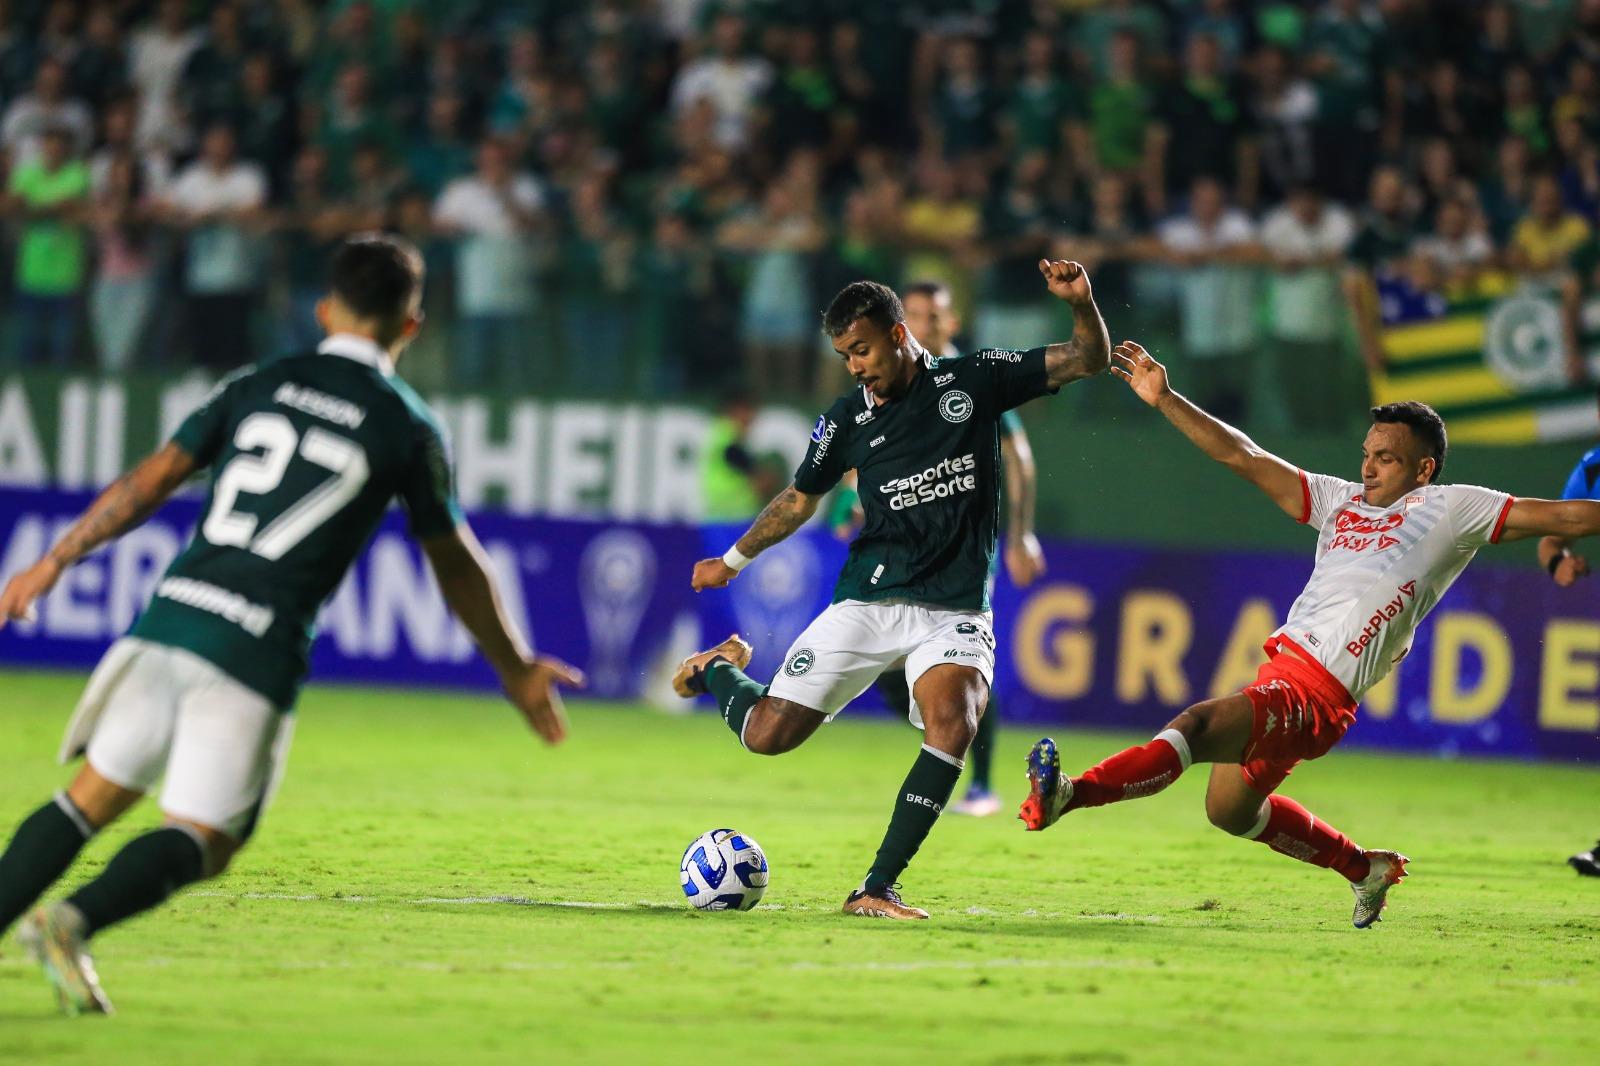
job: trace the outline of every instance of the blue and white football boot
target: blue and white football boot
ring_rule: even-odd
[[[1069,777],[1062,772],[1058,748],[1053,739],[1046,737],[1036,742],[1029,754],[1027,762],[1030,793],[1021,806],[1018,817],[1029,831],[1041,831],[1057,821],[1072,798],[1073,786]]]

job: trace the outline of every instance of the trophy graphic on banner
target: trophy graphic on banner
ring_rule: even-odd
[[[633,530],[616,529],[599,534],[585,549],[580,561],[580,595],[589,638],[591,654],[588,669],[593,690],[600,695],[631,695],[634,689],[627,673],[634,658],[630,653],[655,583],[656,553],[645,536]]]

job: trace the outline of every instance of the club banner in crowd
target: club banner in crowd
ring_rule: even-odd
[[[1409,276],[1397,274],[1380,277],[1377,288],[1388,368],[1371,376],[1372,395],[1377,403],[1418,398],[1435,406],[1449,423],[1452,443],[1513,444],[1540,441],[1592,439],[1600,428],[1592,384],[1572,384],[1571,364],[1582,363],[1586,383],[1600,368],[1600,299],[1591,299],[1576,310],[1573,322],[1565,321],[1560,294],[1547,286],[1513,283],[1510,278],[1491,274],[1479,280],[1477,291],[1449,296],[1417,288]]]
[[[1310,536],[1304,556],[1198,553],[1046,542],[1049,574],[1024,591],[1001,579],[994,598],[999,652],[996,690],[1006,722],[1154,730],[1190,702],[1235,690],[1255,677],[1263,641],[1283,616],[1310,572]],[[688,581],[694,560],[721,553],[741,529],[607,523],[483,513],[472,519],[507,592],[507,606],[543,649],[586,668],[594,695],[672,704],[666,681],[677,659],[738,629],[758,647],[752,674],[770,678],[790,643],[827,602],[845,546],[817,527],[768,552],[726,590],[693,594]],[[1600,584],[1561,590],[1536,571],[1495,567],[1489,547],[1424,625],[1411,654],[1391,679],[1369,695],[1348,743],[1416,751],[1582,760],[1600,759]],[[493,689],[494,680],[448,612],[398,513],[390,516],[323,613],[312,666],[315,680]],[[136,616],[198,519],[198,503],[180,498],[150,522],[68,572],[40,608],[37,621],[0,630],[0,663],[88,668]],[[0,574],[8,576],[35,559],[89,500],[86,494],[0,489]],[[869,694],[851,713],[881,707]]]

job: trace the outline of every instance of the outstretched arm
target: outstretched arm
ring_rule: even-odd
[[[1159,411],[1201,451],[1259,488],[1286,513],[1298,520],[1303,517],[1305,499],[1298,468],[1262,448],[1243,432],[1211,416],[1170,387],[1166,369],[1135,342],[1124,341],[1113,349],[1111,370],[1127,382],[1139,398]]]
[[[447,604],[473,637],[481,652],[497,673],[508,698],[540,737],[550,743],[557,743],[566,735],[566,717],[557,684],[583,686],[583,673],[557,659],[533,654],[517,627],[506,614],[485,555],[471,528],[462,522],[451,533],[421,541]]]
[[[1072,340],[1047,346],[1045,357],[1047,381],[1052,390],[1076,380],[1096,375],[1107,368],[1110,345],[1108,331],[1095,303],[1086,270],[1080,263],[1064,260],[1040,260],[1039,267],[1051,293],[1068,303],[1074,316]]]
[[[1569,540],[1600,533],[1600,502],[1589,500],[1519,499],[1514,500],[1508,511],[1499,541],[1507,541],[1536,536],[1557,538],[1559,547],[1564,547]],[[1541,544],[1541,560],[1545,559],[1545,546]]]
[[[796,532],[815,514],[822,497],[801,492],[791,484],[776,496],[759,514],[750,528],[736,543],[732,551],[747,561]],[[724,587],[740,572],[724,558],[703,559],[695,565],[691,583],[695,591]]]
[[[146,521],[198,467],[196,460],[175,443],[169,443],[145,459],[104,490],[40,561],[13,577],[0,594],[0,626],[32,616],[34,602],[49,592],[65,569],[101,545]]]

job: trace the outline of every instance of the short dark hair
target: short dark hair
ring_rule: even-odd
[[[850,283],[836,295],[823,315],[823,332],[831,338],[837,338],[849,329],[854,322],[864,318],[887,330],[904,320],[904,311],[900,298],[891,288],[880,283],[863,280]]]
[[[1448,445],[1445,423],[1437,411],[1428,404],[1418,401],[1400,401],[1373,407],[1370,412],[1373,424],[1406,424],[1437,463],[1430,482],[1435,484],[1440,480],[1445,463]]]
[[[948,285],[940,281],[934,280],[923,280],[912,283],[904,289],[903,296],[923,296],[935,301],[942,295],[947,297],[951,295],[951,291]]]
[[[332,293],[355,315],[397,328],[409,312],[423,282],[423,261],[417,248],[407,240],[390,234],[370,232],[352,235],[340,245],[333,258],[330,281]]]

